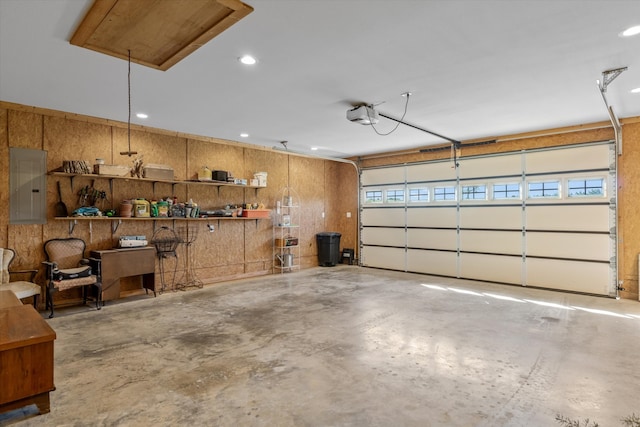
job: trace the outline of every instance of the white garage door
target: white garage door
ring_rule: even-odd
[[[361,261],[364,266],[555,289],[615,296],[615,147],[611,141],[547,149],[532,150],[459,159],[458,169],[449,160],[362,170]]]

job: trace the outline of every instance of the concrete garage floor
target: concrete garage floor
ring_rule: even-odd
[[[61,311],[50,323],[56,331],[55,384],[50,413],[20,421],[14,425],[53,426],[539,426],[559,425],[555,418],[559,414],[577,420],[588,418],[604,427],[622,425],[621,418],[640,413],[640,303],[636,302],[369,269],[346,265],[252,279],[152,297],[135,297],[108,304],[101,312],[89,307]]]

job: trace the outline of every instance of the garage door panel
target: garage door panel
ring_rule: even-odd
[[[551,206],[542,206],[528,205],[526,212],[526,228],[533,230],[557,230],[580,231],[588,231],[609,232],[609,205],[573,205]]]
[[[462,179],[480,177],[484,177],[492,172],[496,172],[496,175],[521,175],[522,165],[522,154],[513,154],[511,155],[504,155],[488,157],[483,157],[471,159],[460,159],[460,168],[459,172]]]
[[[526,285],[533,286],[596,294],[607,295],[609,286],[609,265],[605,263],[593,263],[574,261],[552,260],[547,259],[527,258],[526,263]]]
[[[522,262],[521,257],[474,254],[460,253],[460,275],[464,278],[468,278],[505,283],[517,284],[521,284],[522,268]]]
[[[510,229],[521,229],[522,219],[522,206],[508,206],[466,207],[462,206],[460,210],[460,226],[464,228]]]
[[[364,266],[381,268],[404,271],[405,269],[405,250],[396,248],[387,248],[364,246],[362,249],[362,265]]]
[[[608,261],[610,254],[610,239],[609,235],[601,234],[584,234],[562,233],[544,233],[536,232],[534,233],[527,233],[526,244],[526,252],[527,256],[541,256],[561,258],[568,258],[592,260]]]
[[[594,169],[605,168],[609,167],[609,145],[592,145],[594,146],[574,147],[567,149],[550,150],[531,152],[526,153],[526,170],[527,174],[533,173],[562,171],[571,170]]]
[[[439,251],[419,250],[410,250],[407,251],[407,270],[413,272],[423,273],[447,276],[457,276],[457,254],[454,252]]]
[[[413,248],[435,249],[444,250],[457,250],[457,234],[456,230],[424,229],[409,229],[407,232],[407,246]]]
[[[382,185],[392,183],[404,182],[405,178],[404,173],[404,168],[400,167],[395,168],[386,168],[363,170],[361,176],[361,183],[363,186],[376,185]]]
[[[369,245],[395,246],[404,247],[405,245],[405,230],[403,229],[365,227],[362,231],[362,244]]]
[[[412,165],[406,167],[407,183],[418,182],[451,179],[454,183],[456,178],[456,170],[450,166],[452,166],[451,162],[439,162],[435,163]]]
[[[522,254],[522,233],[518,231],[461,230],[460,235],[460,250],[467,252],[481,252],[497,254],[518,255]]]
[[[405,226],[405,212],[404,208],[364,208],[361,215],[363,225],[376,226]]]
[[[455,206],[451,207],[435,207],[413,208],[407,209],[407,226],[412,227],[434,227],[457,228],[457,210]]]

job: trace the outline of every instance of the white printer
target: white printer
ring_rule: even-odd
[[[147,246],[148,242],[145,235],[139,235],[137,236],[121,236],[119,239],[119,248],[127,248],[140,247]]]

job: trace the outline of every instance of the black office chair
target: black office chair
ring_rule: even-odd
[[[87,287],[92,286],[96,288],[96,308],[100,311],[102,302],[101,300],[102,290],[99,259],[88,259],[84,257],[86,245],[82,239],[74,238],[66,238],[62,239],[51,239],[44,243],[44,251],[47,259],[44,263],[47,267],[47,277],[46,308],[50,308],[50,319],[54,316],[53,294],[57,292],[80,287],[82,288],[83,304],[87,303]]]

